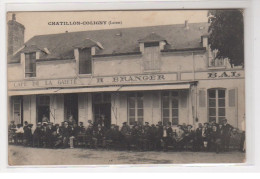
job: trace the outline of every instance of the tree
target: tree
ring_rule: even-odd
[[[218,50],[216,56],[216,58],[228,58],[230,59],[230,63],[236,65],[243,65],[244,63],[244,29],[243,14],[243,10],[210,10],[208,13],[208,19],[210,23],[209,30],[209,43],[212,50]]]

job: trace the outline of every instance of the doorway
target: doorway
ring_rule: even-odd
[[[76,122],[77,124],[78,122],[78,94],[65,94],[64,97],[64,117],[66,122],[71,114]]]
[[[111,126],[111,97],[110,93],[95,93],[93,96],[93,105],[94,123],[96,125],[101,124],[107,129],[109,129]],[[102,120],[102,115],[104,118],[103,122]]]
[[[43,122],[42,120],[45,115],[50,122],[50,96],[42,95],[36,97],[37,105],[37,122]]]

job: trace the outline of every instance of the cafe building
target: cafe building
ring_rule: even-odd
[[[169,121],[174,125],[186,123],[192,125],[213,121],[218,122],[226,118],[231,125],[240,128],[244,120],[245,112],[245,79],[243,67],[233,66],[228,59],[217,59],[214,52],[210,50],[208,42],[208,23],[188,23],[169,25],[102,30],[71,32],[35,36],[23,43],[25,27],[16,21],[14,16],[8,23],[9,32],[8,47],[8,100],[9,122],[14,120],[16,124],[26,121],[35,125],[42,121],[43,115],[47,116],[51,122],[60,123],[67,120],[71,114],[77,122],[82,122],[86,125],[88,120],[94,121],[99,119],[101,115],[105,116],[104,126],[109,128],[112,123],[121,126],[124,121],[131,125],[136,121],[140,123],[148,122],[153,125],[162,120],[164,124]]]

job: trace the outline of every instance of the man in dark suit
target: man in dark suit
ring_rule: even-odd
[[[164,151],[167,151],[168,150],[168,146],[172,143],[173,139],[172,141],[173,133],[173,131],[171,126],[171,122],[168,122],[166,126],[164,126],[163,135],[163,147]]]
[[[230,135],[231,132],[233,128],[229,123],[228,125],[227,119],[225,119],[223,120],[222,135],[222,149],[225,151],[229,151]]]
[[[40,122],[37,124],[37,126],[33,134],[33,147],[41,147],[42,145],[42,141],[43,143],[42,138],[42,134],[43,136],[42,131],[42,126]]]
[[[203,146],[203,142],[202,131],[203,127],[201,123],[200,124],[199,122],[198,127],[196,130],[195,137],[195,142],[194,140],[195,144],[195,151],[199,151],[201,150]]]
[[[63,131],[62,129],[62,134],[63,148],[67,148],[68,146],[69,139],[71,131],[71,130],[67,121],[65,121],[64,124]]]
[[[163,126],[161,121],[160,120],[156,126],[156,138],[155,136],[156,144],[156,148],[157,150],[161,150],[161,146],[163,135]]]

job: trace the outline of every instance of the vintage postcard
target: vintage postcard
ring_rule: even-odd
[[[43,165],[87,165],[142,164],[242,163],[246,162],[245,133],[245,102],[244,37],[244,9],[214,10],[203,10],[101,11],[49,12],[7,12],[7,34],[8,120],[8,161],[10,166]]]

